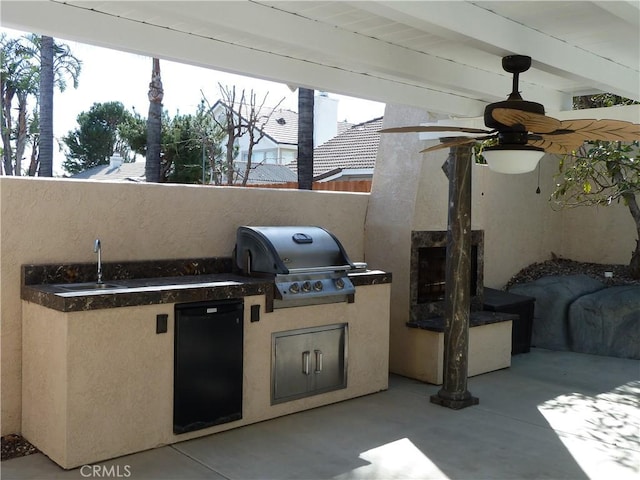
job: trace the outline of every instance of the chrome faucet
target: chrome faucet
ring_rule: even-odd
[[[100,239],[96,239],[94,245],[94,253],[97,253],[97,282],[98,284],[102,284],[102,274],[101,251],[101,243]]]

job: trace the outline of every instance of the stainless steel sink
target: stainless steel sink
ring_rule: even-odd
[[[87,282],[85,283],[62,284],[56,286],[64,290],[71,291],[85,291],[100,290],[121,289],[126,287],[122,285],[107,283]]]

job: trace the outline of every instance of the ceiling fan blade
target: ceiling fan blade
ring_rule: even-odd
[[[574,120],[561,121],[559,136],[566,136],[566,130],[573,130],[572,134],[578,136],[584,141],[594,140],[613,141],[629,141],[640,140],[640,124],[625,121],[608,119],[597,120],[593,119],[580,119]]]
[[[482,134],[493,133],[490,131],[485,129],[481,129],[462,127],[450,126],[421,125],[417,126],[409,126],[388,128],[380,130],[380,133],[399,133],[434,132],[460,132],[478,134]]]
[[[522,125],[527,131],[537,133],[549,133],[561,129],[561,122],[555,118],[540,114],[509,108],[495,108],[492,112],[493,118],[504,125],[511,126]]]
[[[457,138],[440,143],[428,148],[422,150],[418,153],[424,153],[438,150],[464,144],[473,143],[481,139],[469,137],[463,137],[461,138]]]

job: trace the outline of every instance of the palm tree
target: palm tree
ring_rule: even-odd
[[[40,43],[40,99],[39,108],[40,128],[38,161],[39,165],[39,176],[53,177],[53,102],[54,80],[54,42],[52,37],[42,35]],[[20,160],[16,158],[16,163]]]
[[[145,174],[147,182],[159,182],[161,178],[161,173],[160,169],[161,161],[161,136],[162,114],[162,102],[164,93],[161,80],[159,59],[153,57],[152,77],[149,86],[148,98],[150,103],[147,121],[147,142],[146,157]]]
[[[69,76],[73,83],[73,87],[77,89],[81,66],[80,60],[73,56],[68,45],[60,43],[56,43],[52,37],[31,35],[30,40],[39,49],[40,57],[39,119],[40,133],[38,140],[39,152],[37,158],[38,165],[31,165],[29,171],[33,172],[38,171],[38,175],[50,177],[53,175],[53,107],[54,87],[63,92],[66,88],[66,81]]]
[[[0,37],[0,123],[3,151],[3,157],[2,166],[6,175],[20,174],[20,162],[26,141],[25,137],[27,130],[27,96],[36,95],[38,90],[39,67],[33,60],[33,49],[24,41],[26,37],[15,39],[8,38],[4,32]],[[17,125],[14,126],[12,113],[14,109],[13,103],[14,99],[18,99],[18,112]],[[14,138],[16,142],[15,150],[11,142]],[[17,156],[16,164],[14,166],[14,160]]]
[[[298,156],[297,160],[298,170],[298,188],[301,189],[311,190],[313,181],[313,149],[314,145],[313,141],[314,125],[314,89],[298,88]]]
[[[38,162],[42,160],[45,166],[39,175],[52,176],[53,139],[52,116],[54,86],[64,92],[68,76],[72,78],[74,87],[77,88],[82,63],[70,53],[70,48],[64,44],[56,44],[51,37],[42,37],[32,34],[16,39],[9,39],[3,34],[1,40],[0,88],[2,99],[2,112],[0,124],[2,131],[4,173],[8,175],[20,175],[22,170],[21,163],[26,146],[30,142],[33,149],[29,174],[34,175],[38,169]],[[43,108],[44,138],[44,150],[42,158],[38,153],[40,121],[37,107],[30,116],[27,110],[29,98],[35,98]],[[17,123],[13,124],[12,115],[14,98],[18,100],[17,113]],[[15,138],[15,150],[10,144]]]

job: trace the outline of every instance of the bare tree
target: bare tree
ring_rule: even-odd
[[[219,88],[224,109],[224,119],[221,121],[214,117],[214,121],[226,132],[226,154],[223,169],[226,176],[226,183],[231,186],[234,182],[234,167],[233,163],[236,152],[235,148],[236,140],[243,136],[247,132],[246,125],[243,121],[241,115],[241,108],[245,101],[245,91],[243,89],[239,99],[237,99],[235,86],[230,87],[219,84]]]
[[[249,138],[245,171],[242,177],[241,185],[246,186],[252,166],[253,147],[266,135],[264,127],[280,105],[284,100],[284,96],[275,107],[265,112],[265,104],[268,97],[267,92],[259,105],[256,93],[251,89],[248,99],[244,88],[238,98],[235,86],[230,87],[219,84],[221,96],[221,103],[225,109],[222,120],[213,116],[213,111],[209,108],[216,124],[226,132],[226,152],[223,170],[228,185],[233,185],[236,181],[238,176],[234,167],[234,160],[237,154],[236,141],[247,133]]]
[[[243,187],[247,184],[252,167],[252,162],[253,148],[266,134],[264,127],[284,100],[284,96],[276,106],[267,113],[263,114],[262,111],[269,93],[267,93],[258,107],[256,101],[256,95],[253,90],[250,93],[250,102],[247,108],[246,122],[247,130],[249,137],[249,141],[247,155],[246,166],[242,181]]]

